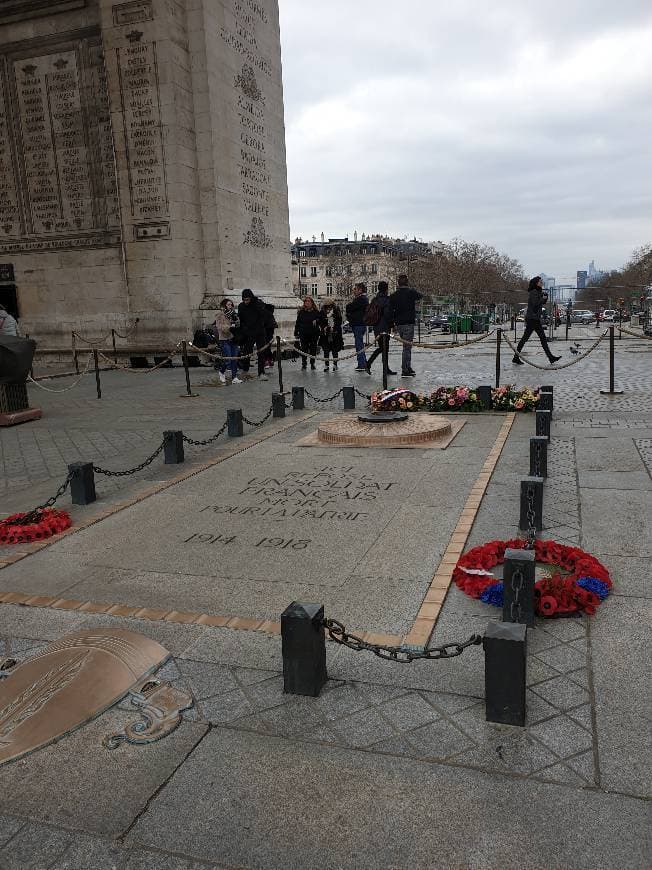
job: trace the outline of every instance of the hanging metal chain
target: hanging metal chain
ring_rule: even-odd
[[[260,421],[256,422],[250,420],[243,415],[242,416],[242,420],[249,425],[256,428],[262,426],[269,418],[273,412],[273,407],[272,405],[267,413]]]
[[[69,472],[65,480],[58,489],[56,493],[45,502],[26,513],[23,517],[9,521],[5,520],[0,521],[0,525],[27,525],[39,522],[41,518],[40,514],[45,509],[52,507],[61,496],[65,493],[69,486],[74,475],[73,472]]]
[[[523,569],[517,568],[512,571],[510,582],[510,587],[512,594],[512,599],[510,603],[510,614],[512,622],[521,622],[521,608],[520,595],[523,588],[524,580]]]
[[[358,636],[348,633],[344,625],[335,619],[325,618],[322,623],[331,640],[356,651],[368,651],[383,659],[400,663],[410,663],[415,660],[424,659],[444,659],[459,656],[466,648],[482,643],[482,635],[473,634],[467,641],[459,643],[455,642],[436,647],[427,648],[421,651],[410,650],[399,646],[390,646],[368,643]]]
[[[223,434],[228,425],[228,418],[220,429],[215,434],[204,440],[195,440],[183,434],[183,440],[184,442],[194,446],[205,446],[210,444]]]
[[[93,470],[95,473],[104,475],[110,477],[118,477],[129,476],[142,470],[154,461],[154,460],[163,450],[165,445],[165,441],[162,441],[155,451],[140,464],[134,468],[122,471],[112,471],[93,465]]]
[[[541,465],[541,445],[537,442],[535,446],[534,467],[534,476],[540,477]]]
[[[534,503],[535,494],[533,486],[528,486],[526,494],[527,506],[527,510],[526,514],[527,520],[527,530],[526,549],[530,550],[534,549],[536,536],[535,520],[536,518]]]
[[[367,394],[362,392],[356,388],[354,386],[354,393],[358,396],[365,399],[370,401],[371,399],[371,394]]]
[[[306,387],[304,390],[305,394],[315,401],[319,403],[327,403],[337,398],[342,392],[342,388],[330,397],[321,398],[316,396],[310,392]]]

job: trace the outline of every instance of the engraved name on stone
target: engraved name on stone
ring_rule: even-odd
[[[13,62],[18,97],[20,133],[25,164],[25,174],[29,211],[33,231],[44,235],[92,229],[94,224],[92,191],[81,101],[79,73],[75,51],[66,51]]]
[[[0,67],[0,239],[20,235],[22,231],[22,225],[17,182],[9,133],[9,118],[7,112],[7,85],[3,67]]]
[[[155,43],[141,42],[142,34],[135,30],[127,35],[128,45],[117,50],[127,149],[130,185],[132,216],[137,220],[159,220],[168,216],[168,208],[159,99],[156,48]]]
[[[91,125],[90,130],[94,148],[99,166],[100,206],[100,225],[112,228],[120,227],[120,213],[110,110],[106,73],[102,45],[89,46],[89,77],[95,123]]]
[[[153,19],[153,15],[152,0],[131,0],[131,2],[121,3],[113,6],[113,20],[115,25],[119,26]]]

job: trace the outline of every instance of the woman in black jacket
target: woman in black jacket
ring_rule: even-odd
[[[389,335],[392,326],[390,302],[388,294],[388,284],[385,280],[378,283],[378,290],[369,307],[368,312],[375,306],[380,310],[380,315],[377,321],[372,325],[377,345],[378,345],[367,361],[366,369],[368,374],[371,374],[371,365],[378,355],[384,352],[389,352]],[[394,375],[397,373],[387,368],[387,374]]]
[[[317,347],[319,336],[319,319],[320,315],[314,300],[310,297],[304,297],[303,306],[299,309],[296,320],[294,331],[294,336],[299,339],[301,353],[310,355],[310,364],[311,370],[315,370],[315,357],[317,353]],[[302,355],[302,369],[306,370],[308,357]]]
[[[319,343],[323,350],[324,354],[324,371],[329,371],[329,357],[332,352],[333,358],[333,370],[337,370],[338,358],[339,351],[344,347],[342,328],[342,315],[340,310],[336,304],[332,302],[326,302],[322,307],[319,317],[320,334]]]

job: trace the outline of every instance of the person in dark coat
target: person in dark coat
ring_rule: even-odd
[[[323,350],[324,356],[324,371],[329,371],[329,357],[332,352],[333,360],[333,371],[337,370],[339,352],[344,346],[342,330],[342,315],[338,306],[333,302],[326,302],[322,307],[319,318],[320,335],[319,339],[319,343]]]
[[[525,315],[525,330],[517,346],[517,350],[511,362],[521,365],[525,364],[519,355],[521,351],[533,332],[537,334],[541,342],[542,347],[551,364],[556,362],[562,357],[553,355],[549,347],[542,322],[542,309],[549,298],[543,287],[543,281],[539,275],[530,280],[528,290],[528,304]]]
[[[294,337],[299,339],[301,352],[310,356],[310,369],[315,371],[315,359],[320,332],[319,325],[320,313],[312,297],[305,297],[302,306],[298,311],[294,330]],[[306,370],[308,357],[302,355],[302,369]]]
[[[367,295],[366,285],[360,282],[355,284],[353,291],[353,300],[346,305],[346,315],[354,336],[355,349],[357,354],[357,371],[366,371],[366,366],[367,362],[364,347],[364,338],[366,330],[366,326],[364,322],[364,316],[369,303]]]
[[[265,344],[270,346],[265,349],[264,356],[264,361],[265,367],[273,367],[274,363],[274,355],[271,342],[273,341],[275,329],[278,325],[274,316],[275,306],[269,303],[263,303],[265,310]]]
[[[268,380],[264,365],[264,351],[261,350],[266,342],[266,324],[268,320],[268,315],[263,301],[256,297],[251,289],[245,288],[242,292],[242,301],[238,307],[238,315],[240,324],[241,340],[241,354],[247,355],[252,353],[254,345],[257,349],[258,377],[262,380]],[[243,358],[240,365],[244,372],[248,372],[250,365],[250,358]]]
[[[373,327],[374,335],[378,346],[371,355],[368,360],[366,367],[367,372],[371,375],[371,367],[374,360],[383,352],[389,352],[389,343],[390,339],[389,335],[392,325],[390,309],[390,302],[388,294],[388,283],[385,281],[379,281],[377,294],[372,300],[370,304],[370,308],[374,305],[378,306],[381,312],[380,317]],[[397,373],[387,368],[387,374],[394,375]]]
[[[414,329],[416,317],[416,302],[423,297],[417,290],[408,286],[408,276],[403,274],[397,277],[397,289],[390,297],[390,304],[391,318],[400,337],[403,341],[402,364],[402,377],[414,377],[416,374],[411,366],[412,343],[414,339]]]

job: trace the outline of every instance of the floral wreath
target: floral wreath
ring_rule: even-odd
[[[567,615],[581,612],[592,615],[600,604],[608,595],[613,585],[608,571],[595,557],[578,548],[562,545],[550,540],[536,540],[534,548],[536,561],[555,566],[569,572],[563,575],[558,571],[535,582],[535,610],[537,615],[547,617]],[[520,538],[506,541],[495,540],[473,548],[460,557],[452,574],[457,586],[468,595],[496,607],[503,607],[503,582],[496,579],[490,569],[504,562],[506,549],[526,549],[526,542]]]
[[[0,521],[0,545],[20,543],[26,543],[43,540],[61,532],[70,527],[72,523],[69,515],[66,511],[49,508],[42,508],[37,511],[26,513],[16,513]],[[25,518],[32,518],[36,521],[26,523]]]

